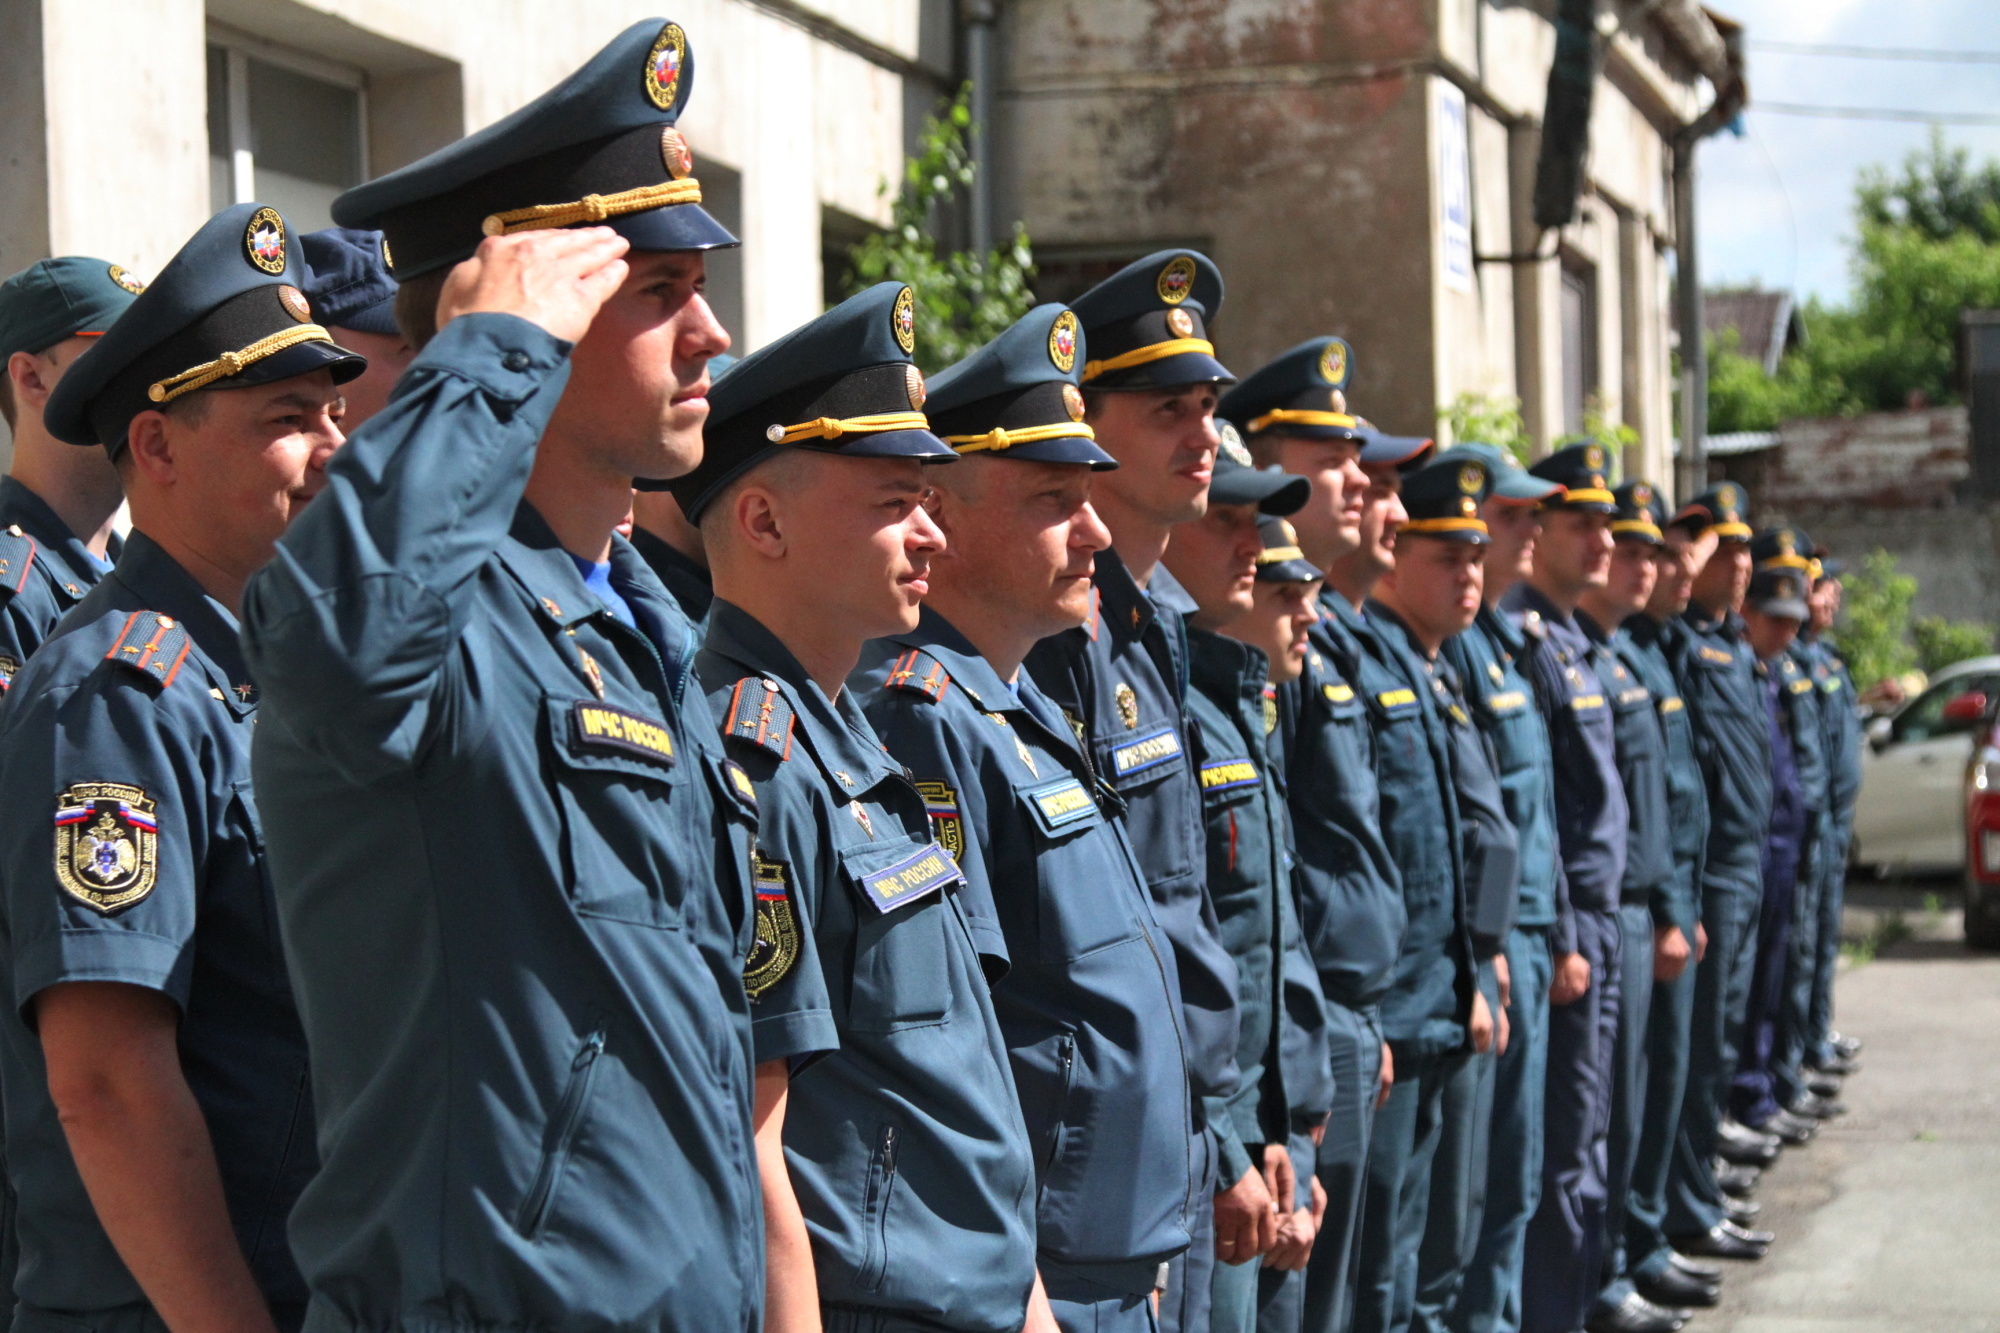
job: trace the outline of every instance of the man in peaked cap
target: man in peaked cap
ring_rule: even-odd
[[[1092,560],[1111,540],[1089,504],[1096,478],[1118,464],[1094,443],[1075,384],[1084,351],[1073,312],[1045,304],[932,382],[926,407],[934,427],[962,458],[935,478],[934,513],[949,545],[933,558],[921,622],[869,645],[851,681],[891,754],[914,772],[938,837],[962,865],[982,950],[1010,961],[992,991],[1034,1157],[1036,1266],[1055,1318],[1064,1330],[1152,1328],[1152,1297],[1168,1260],[1188,1245],[1188,1091],[1178,978],[1118,802],[1077,732],[1021,664],[1038,640],[1081,625],[1092,610]]]
[[[398,329],[394,317],[396,282],[389,270],[385,241],[378,231],[330,228],[302,235],[300,241],[309,276],[303,287],[315,320],[329,329],[337,341],[367,357],[369,369],[343,387],[346,408],[342,428],[350,434],[384,407],[392,390],[416,353]]]
[[[1567,488],[1546,502],[1529,578],[1511,589],[1502,605],[1521,618],[1529,645],[1523,666],[1550,734],[1557,789],[1558,853],[1569,900],[1568,935],[1557,939],[1546,1084],[1543,1189],[1525,1240],[1521,1327],[1529,1333],[1569,1333],[1582,1325],[1597,1293],[1607,1187],[1604,1175],[1611,1081],[1610,1054],[1618,1013],[1619,901],[1627,854],[1628,806],[1616,760],[1611,689],[1601,677],[1590,640],[1574,617],[1584,593],[1605,583],[1613,547],[1610,524],[1616,503],[1606,481],[1607,450],[1594,440],[1561,449],[1531,466],[1530,474]]]
[[[1490,540],[1483,568],[1482,606],[1473,624],[1447,642],[1443,653],[1458,674],[1471,718],[1491,747],[1509,821],[1515,828],[1519,861],[1518,903],[1513,927],[1494,963],[1509,1038],[1490,1065],[1490,1122],[1485,1180],[1475,1182],[1477,1234],[1448,1323],[1459,1333],[1482,1333],[1519,1328],[1524,1232],[1540,1198],[1550,988],[1554,965],[1551,938],[1566,935],[1567,898],[1557,873],[1554,776],[1548,733],[1521,667],[1528,641],[1520,622],[1500,608],[1501,598],[1531,573],[1542,502],[1562,496],[1561,484],[1530,475],[1500,448],[1465,442],[1439,455],[1439,462],[1471,459],[1486,465],[1492,488],[1478,508]]]
[[[765,1302],[749,1012],[741,975],[751,943],[755,790],[725,758],[705,701],[690,688],[695,629],[616,529],[629,512],[632,479],[678,477],[700,459],[708,360],[728,344],[701,295],[704,249],[730,239],[704,212],[675,123],[693,77],[689,40],[679,25],[652,19],[627,29],[562,84],[500,123],[336,200],[340,225],[384,231],[398,281],[398,326],[420,349],[392,400],[330,467],[325,492],[249,587],[243,639],[265,701],[256,741],[258,797],[322,1115],[323,1166],[291,1215],[290,1241],[313,1290],[313,1318],[329,1326],[757,1328]]]
[[[0,691],[61,618],[115,562],[120,542],[111,525],[124,496],[111,458],[95,449],[77,449],[51,435],[42,421],[48,399],[69,367],[105,333],[144,285],[121,267],[88,257],[66,256],[38,262],[0,284],[0,412],[12,433],[13,463],[0,488]],[[0,1271],[12,1271],[0,1256]]]
[[[273,902],[249,769],[257,693],[236,638],[243,587],[293,517],[323,490],[326,462],[341,442],[339,388],[362,364],[307,319],[299,248],[275,209],[244,203],[209,221],[54,387],[42,423],[55,439],[106,449],[122,478],[135,525],[117,563],[27,664],[0,732],[0,791],[17,814],[0,837],[0,977],[16,1001],[0,1024],[0,1075],[22,1234],[19,1322],[60,1321],[100,1330],[149,1326],[297,1329],[305,1314],[306,1288],[284,1239],[284,1221],[314,1166],[304,1038],[272,920]],[[52,807],[53,827],[29,816]]]
[[[682,507],[700,525],[716,588],[696,669],[732,757],[745,767],[759,795],[757,941],[746,968],[761,1105],[774,1102],[784,1159],[811,1242],[772,1247],[772,1290],[816,1284],[822,1324],[830,1329],[947,1328],[987,1333],[1021,1328],[1035,1284],[1033,1160],[984,968],[1004,969],[1008,953],[931,825],[925,796],[878,740],[846,682],[868,638],[916,629],[930,561],[945,544],[927,509],[926,463],[956,463],[956,455],[927,429],[922,381],[913,364],[912,289],[891,281],[864,292],[743,360],[714,392],[703,465],[675,486]]]
[[[1398,872],[1380,826],[1374,740],[1357,676],[1362,650],[1332,606],[1343,593],[1323,586],[1300,681],[1279,690],[1280,717],[1296,846],[1301,928],[1327,1000],[1327,1047],[1335,1100],[1316,1154],[1315,1175],[1328,1200],[1298,1299],[1304,1328],[1323,1333],[1346,1327],[1369,1147],[1377,1102],[1387,1092],[1379,1004],[1391,980],[1406,919]],[[1363,531],[1379,534],[1394,493],[1373,494],[1363,464],[1392,467],[1405,459],[1346,415],[1343,391],[1352,367],[1347,343],[1325,336],[1298,345],[1230,390],[1217,410],[1242,428],[1254,461],[1311,480],[1307,504],[1289,517],[1303,560],[1322,574],[1363,546]],[[1265,1319],[1277,1320],[1283,1307],[1273,1304]],[[1270,1333],[1286,1333],[1282,1325],[1267,1321]]]
[[[1197,1180],[1188,1202],[1194,1238],[1162,1304],[1162,1326],[1192,1333],[1205,1327],[1211,1267],[1219,1251],[1259,1250],[1272,1209],[1259,1172],[1246,1168],[1236,1180],[1220,1180],[1216,1135],[1209,1125],[1237,1087],[1235,968],[1221,942],[1206,889],[1199,798],[1184,720],[1187,666],[1182,619],[1191,604],[1159,561],[1174,526],[1203,514],[1219,442],[1213,417],[1219,387],[1233,378],[1215,357],[1204,323],[1220,310],[1223,281],[1211,260],[1193,251],[1169,249],[1135,262],[1082,295],[1073,307],[1089,349],[1077,373],[1097,443],[1122,465],[1095,485],[1092,503],[1112,534],[1113,546],[1095,557],[1095,611],[1087,626],[1052,636],[1031,652],[1027,665],[1040,687],[1082,727],[1096,763],[1127,805],[1126,818],[1173,952],[1185,1008]]]
[[[1680,686],[1698,736],[1710,817],[1702,871],[1701,922],[1708,944],[1696,977],[1687,1085],[1669,1181],[1665,1231],[1676,1251],[1699,1258],[1759,1259],[1769,1245],[1770,1233],[1748,1230],[1733,1220],[1713,1161],[1721,1153],[1736,1163],[1773,1161],[1779,1149],[1775,1137],[1753,1134],[1726,1117],[1728,1094],[1738,1056],[1754,966],[1757,910],[1761,895],[1761,860],[1772,809],[1769,722],[1740,612],[1751,574],[1749,510],[1740,486],[1726,481],[1695,496],[1678,510],[1663,535],[1694,567],[1689,603],[1681,618],[1687,643],[1679,658]]]

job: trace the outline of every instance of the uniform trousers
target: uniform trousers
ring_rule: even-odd
[[[1506,946],[1510,972],[1509,1045],[1495,1062],[1486,1177],[1478,1236],[1458,1298],[1446,1322],[1455,1333],[1515,1333],[1521,1324],[1520,1293],[1525,1232],[1541,1198],[1544,1103],[1550,1008],[1548,999],[1553,963],[1546,927],[1515,927]]]
[[[1615,1041],[1610,1126],[1607,1141],[1608,1169],[1600,1307],[1617,1306],[1632,1291],[1624,1241],[1629,1195],[1643,1129],[1648,1086],[1653,984],[1654,927],[1650,909],[1643,905],[1623,905],[1619,913],[1621,935],[1620,1002]]]
[[[1622,958],[1617,911],[1574,910],[1577,949],[1590,966],[1590,987],[1580,999],[1551,1009],[1546,1098],[1542,1197],[1527,1230],[1522,1292],[1523,1333],[1570,1333],[1581,1326],[1596,1296],[1602,1259],[1608,1169],[1607,1150]]]
[[[1817,908],[1816,954],[1810,1015],[1807,1027],[1807,1063],[1820,1066],[1836,1057],[1829,1040],[1833,1027],[1833,987],[1839,959],[1847,866],[1852,836],[1853,809],[1852,805],[1830,818],[1831,832],[1826,854],[1821,869]]]
[[[1255,1329],[1260,1333],[1300,1333],[1304,1316],[1305,1272],[1262,1267],[1258,1274]],[[1288,1146],[1297,1184],[1293,1210],[1311,1207],[1311,1186],[1316,1170],[1318,1149],[1309,1134],[1293,1133]],[[1329,1205],[1315,1242],[1315,1253],[1321,1243],[1351,1245],[1351,1237],[1331,1233],[1332,1211]]]
[[[1141,1294],[1129,1290],[1133,1283],[1113,1283],[1075,1270],[1058,1267],[1044,1261],[1040,1266],[1040,1277],[1061,1333],[1157,1333],[1160,1326],[1149,1291]]]
[[[1190,1247],[1174,1259],[1160,1304],[1159,1325],[1163,1333],[1209,1333],[1209,1308],[1215,1267],[1214,1197],[1219,1184],[1219,1150],[1213,1130],[1204,1125],[1192,1135],[1191,1148],[1194,1158],[1187,1212]]]
[[[1328,1034],[1334,1082],[1334,1105],[1316,1156],[1316,1174],[1327,1196],[1327,1208],[1304,1278],[1302,1324],[1277,1326],[1260,1323],[1260,1333],[1288,1333],[1300,1327],[1307,1333],[1342,1333],[1349,1327],[1354,1307],[1354,1283],[1364,1225],[1371,1145],[1377,1114],[1375,1103],[1381,1067],[1382,1034],[1374,1011],[1359,1011],[1328,1002]]]
[[[1760,885],[1751,881],[1704,883],[1702,921],[1708,937],[1707,953],[1697,972],[1690,1036],[1688,1074],[1667,1197],[1666,1234],[1673,1237],[1709,1231],[1727,1215],[1713,1169],[1721,1120],[1735,1069],[1755,961]]]
[[[1261,1267],[1258,1258],[1240,1264],[1225,1263],[1219,1259],[1212,1265],[1208,1326],[1210,1333],[1250,1333],[1257,1325]],[[1262,1169],[1262,1145],[1250,1145],[1253,1161]],[[1281,1217],[1293,1211],[1280,1202]]]
[[[1734,1118],[1754,1128],[1767,1123],[1780,1109],[1772,1072],[1779,1024],[1784,1005],[1793,920],[1809,821],[1782,826],[1776,813],[1765,856],[1763,892],[1760,902],[1752,979],[1737,1066],[1731,1081],[1729,1103]]]
[[[1411,1323],[1412,1333],[1442,1333],[1458,1297],[1479,1236],[1486,1190],[1496,1055],[1490,1050],[1484,1054],[1470,1053],[1444,1090],[1440,1144],[1432,1166],[1430,1204],[1419,1260]],[[1497,971],[1489,960],[1478,968],[1478,984],[1492,1014],[1499,1014]]]
[[[1674,981],[1651,982],[1643,1120],[1626,1197],[1622,1271],[1629,1276],[1656,1276],[1671,1262],[1672,1254],[1665,1232],[1668,1183],[1688,1079],[1690,1029],[1699,967],[1692,954],[1696,941],[1689,938],[1690,961]]]
[[[1431,1169],[1442,1136],[1444,1090],[1468,1058],[1462,1053],[1426,1054],[1392,1048],[1395,1081],[1387,1101],[1377,1113],[1369,1148],[1359,1254],[1354,1279],[1353,1333],[1404,1333],[1411,1321],[1420,1250],[1428,1219]]]
[[[1818,961],[1821,920],[1820,898],[1826,890],[1824,865],[1830,856],[1833,842],[1832,821],[1820,815],[1809,855],[1800,869],[1790,923],[1790,936],[1770,1070],[1772,1089],[1779,1105],[1788,1106],[1807,1091],[1803,1066],[1812,1060],[1811,1022]]]

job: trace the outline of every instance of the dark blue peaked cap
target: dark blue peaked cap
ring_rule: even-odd
[[[1611,456],[1603,444],[1594,440],[1585,440],[1561,448],[1533,464],[1528,470],[1533,476],[1558,483],[1566,488],[1565,493],[1546,502],[1547,507],[1572,509],[1609,514],[1614,513],[1617,505],[1606,479]]]
[[[1352,373],[1352,350],[1343,339],[1324,335],[1301,343],[1282,353],[1223,395],[1216,412],[1236,423],[1248,438],[1269,434],[1327,440],[1354,440],[1360,444],[1359,461],[1365,465],[1415,465],[1431,447],[1430,439],[1387,435],[1348,410],[1344,394]]]
[[[1093,358],[1082,365],[1081,382],[1097,390],[1139,390],[1178,388],[1201,383],[1233,382],[1235,377],[1215,358],[1204,323],[1218,315],[1224,294],[1220,272],[1206,256],[1188,249],[1163,250],[1134,262],[1081,295],[1072,305],[1085,331]]]
[[[317,323],[388,336],[398,334],[392,312],[397,285],[384,258],[384,239],[379,231],[330,228],[302,235],[299,242],[311,276],[303,286]]]
[[[1437,458],[1402,479],[1400,495],[1409,519],[1398,530],[1398,541],[1405,534],[1480,544],[1489,543],[1488,529],[1478,513],[1479,507],[1491,493],[1492,481],[1489,465],[1475,456],[1462,454],[1455,458]]]
[[[695,69],[691,47],[681,26],[656,18],[633,24],[566,80],[507,117],[404,168],[349,190],[334,201],[333,216],[342,227],[379,229],[386,234],[393,271],[401,281],[470,256],[485,235],[561,226],[608,225],[642,251],[697,250],[736,245],[738,240],[702,209],[690,150],[675,126],[690,93]]]
[[[698,521],[703,511],[732,481],[771,456],[790,448],[811,449],[851,457],[900,457],[953,462],[959,456],[933,434],[922,411],[927,398],[923,377],[910,359],[915,347],[914,294],[908,286],[893,281],[878,284],[735,363],[711,388],[702,462],[690,473],[667,484],[690,521]],[[662,489],[661,483],[641,484],[641,489]]]
[[[50,398],[43,420],[52,435],[77,445],[102,443],[115,454],[125,446],[127,429],[134,416],[199,390],[247,388],[327,368],[339,384],[363,373],[366,359],[334,344],[326,329],[314,323],[300,286],[308,279],[299,241],[275,208],[247,202],[223,210],[204,224],[102,337],[68,369]]]
[[[1666,510],[1657,488],[1646,480],[1632,480],[1621,485],[1614,490],[1615,512],[1611,526],[1614,539],[1639,541],[1651,545],[1664,544],[1663,530],[1666,522]]]
[[[1511,503],[1538,503],[1560,498],[1565,489],[1561,484],[1536,477],[1520,467],[1506,451],[1492,444],[1470,441],[1457,444],[1436,456],[1434,463],[1470,459],[1483,464],[1488,470],[1490,483],[1489,498]]]
[[[41,260],[0,283],[0,364],[16,352],[39,353],[73,336],[102,336],[144,288],[144,283],[118,265],[84,256],[62,256]]]
[[[1212,470],[1207,502],[1212,505],[1255,504],[1262,515],[1284,516],[1297,512],[1310,499],[1311,483],[1308,477],[1283,472],[1277,467],[1257,468],[1235,427],[1225,420],[1217,423],[1219,443]]]
[[[931,379],[925,410],[933,428],[958,454],[989,453],[994,457],[1036,462],[1084,464],[1096,470],[1115,469],[1118,461],[1095,444],[1093,430],[1083,423],[1084,406],[1077,379],[1085,354],[1085,341],[1076,314],[1057,302],[1037,306],[992,341]]]

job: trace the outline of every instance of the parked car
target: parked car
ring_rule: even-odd
[[[1984,731],[1990,703],[2000,703],[2000,655],[1965,660],[1939,671],[1926,688],[1892,715],[1870,720],[1862,760],[1862,781],[1855,817],[1853,864],[1882,873],[1958,873],[1967,867],[1967,791],[1976,741]],[[1994,780],[2000,787],[2000,766],[1994,767]]]
[[[1959,707],[1969,710],[1973,701],[1981,705],[1984,714],[1976,734],[1976,740],[1963,780],[1965,868],[1964,875],[1964,933],[1969,946],[1980,949],[2000,949],[2000,696],[1979,692]]]

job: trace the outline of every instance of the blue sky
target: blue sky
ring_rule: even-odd
[[[1755,40],[1867,47],[2000,52],[2000,4],[1992,0],[1710,0],[1714,8],[1746,25],[1752,102],[1741,139],[1726,132],[1703,144],[1697,157],[1699,225],[1704,286],[1753,282],[1839,300],[1847,293],[1854,179],[1863,165],[1899,164],[1908,151],[1925,146],[1931,129],[1921,124],[1798,117],[1757,110],[1757,101],[1986,114],[2000,113],[2000,64],[1956,64],[1784,54],[1756,49]],[[1976,159],[2000,157],[2000,126],[1947,126],[1947,142],[1969,148]]]

